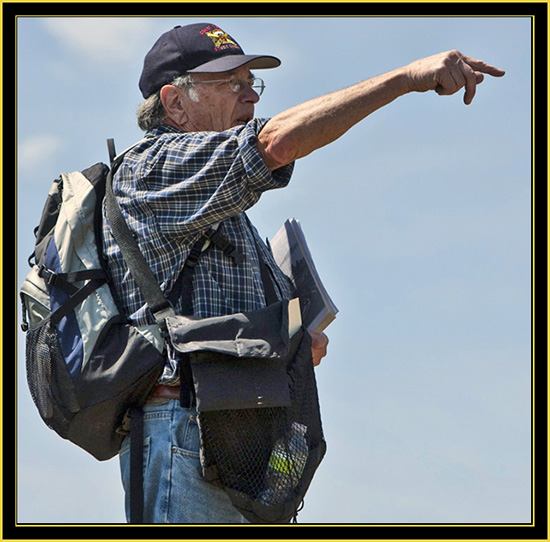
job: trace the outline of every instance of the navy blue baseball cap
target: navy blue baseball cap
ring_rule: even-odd
[[[144,97],[147,98],[180,75],[191,73],[219,73],[233,70],[246,64],[252,69],[265,69],[278,67],[281,63],[279,59],[273,56],[265,55],[247,55],[234,39],[216,25],[207,23],[198,23],[185,26],[177,26],[160,37],[145,57],[143,69],[139,83],[139,87]]]

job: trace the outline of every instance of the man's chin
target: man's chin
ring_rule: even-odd
[[[232,127],[240,126],[244,126],[253,119],[247,118],[243,119],[238,119],[233,122]]]

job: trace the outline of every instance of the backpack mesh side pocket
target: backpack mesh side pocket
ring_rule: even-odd
[[[26,338],[26,362],[27,380],[32,398],[44,422],[66,439],[70,422],[73,416],[79,409],[74,386],[59,345],[56,329],[49,320],[41,325],[28,330]]]

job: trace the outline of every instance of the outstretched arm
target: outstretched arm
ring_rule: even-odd
[[[464,102],[468,105],[473,99],[477,85],[483,81],[484,74],[500,77],[505,74],[503,70],[467,56],[455,50],[418,60],[406,66],[367,80],[342,90],[319,97],[289,109],[273,117],[264,127],[258,137],[258,146],[265,162],[270,170],[278,168],[304,156],[336,140],[354,125],[378,109],[390,103],[398,97],[411,92],[423,92],[434,89],[439,95],[451,95],[465,87]]]

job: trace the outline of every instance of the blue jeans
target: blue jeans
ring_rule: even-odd
[[[196,419],[196,411],[182,408],[177,400],[170,400],[166,403],[159,405],[150,404],[144,405],[144,523],[181,524],[197,523],[206,524],[249,523],[232,505],[226,493],[221,489],[202,480],[199,471],[199,431]],[[120,453],[120,461],[122,481],[126,496],[125,500],[126,516],[129,521],[129,465],[130,461],[129,446],[130,438],[125,438]]]

